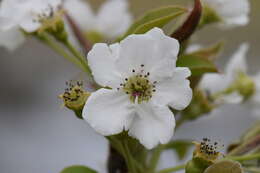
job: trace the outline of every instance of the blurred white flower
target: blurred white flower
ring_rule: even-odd
[[[57,11],[58,7],[61,3],[61,0],[3,0],[1,4],[0,11],[0,30],[7,31],[15,27],[19,27],[23,29],[25,31],[30,33],[35,31],[40,28],[44,19],[48,19],[52,17],[55,13]]]
[[[25,37],[23,33],[22,33],[18,27],[14,27],[6,31],[1,31],[0,29],[0,46],[7,48],[9,51],[13,51],[17,48],[23,43],[24,43],[25,39]]]
[[[132,22],[132,16],[128,10],[128,0],[107,0],[101,7],[96,15],[94,13],[87,2],[83,0],[66,0],[64,4],[64,8],[68,11],[69,15],[74,19],[83,31],[90,32],[94,31],[99,33],[104,36],[108,38],[115,38],[123,34],[128,28]]]
[[[231,58],[226,67],[224,71],[224,73],[220,74],[213,73],[205,74],[202,79],[200,83],[200,88],[204,89],[210,93],[210,95],[217,96],[217,100],[215,97],[217,103],[239,103],[243,100],[243,96],[236,90],[228,91],[232,86],[231,85],[238,79],[239,75],[239,74],[243,73],[246,74],[247,72],[247,64],[245,59],[249,46],[247,43],[243,43]]]
[[[238,26],[243,26],[247,24],[248,24],[249,20],[250,5],[248,0],[203,0],[204,4],[205,5],[210,8],[213,9],[221,20],[220,26],[224,28],[228,28]]]
[[[189,85],[189,80],[187,80],[191,73],[188,68],[184,68],[176,67],[176,62],[179,49],[179,45],[178,41],[165,35],[162,30],[158,28],[154,28],[145,34],[139,35],[131,35],[119,43],[109,45],[101,43],[95,44],[93,48],[88,55],[88,59],[94,78],[98,84],[112,88],[110,89],[100,89],[91,94],[85,105],[83,112],[83,117],[95,130],[103,135],[112,135],[120,133],[124,130],[128,130],[128,134],[138,139],[146,147],[150,149],[161,143],[167,143],[171,138],[174,132],[175,122],[174,116],[168,107],[168,105],[178,110],[184,109],[190,103],[192,96],[192,91]]]

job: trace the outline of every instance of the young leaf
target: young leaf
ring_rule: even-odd
[[[217,56],[221,51],[223,47],[224,42],[223,44],[223,42],[220,42],[216,43],[216,44],[209,47],[200,49],[193,52],[190,54],[197,56],[205,58],[209,60],[215,60]]]
[[[119,39],[120,40],[124,39],[126,37],[131,34],[141,34],[146,32],[151,29],[155,27],[159,27],[161,28],[167,24],[174,19],[183,14],[188,11],[187,10],[187,9],[181,7],[175,6],[169,6],[165,7],[153,10],[148,12],[142,17],[132,24],[132,25],[124,35],[124,36]]]
[[[201,57],[191,54],[186,54],[188,55],[184,55],[178,58],[177,65],[179,67],[186,67],[190,68],[191,71],[193,76],[199,76],[205,73],[212,72],[216,72],[218,71],[215,65],[209,60],[203,57]]]
[[[177,154],[179,159],[181,160],[184,159],[184,158],[188,152],[189,148],[192,146],[192,142],[191,141],[181,140],[175,140],[177,141],[173,141],[167,144],[166,147],[167,149],[171,149],[175,151],[176,151]]]
[[[241,167],[241,164],[238,162],[230,160],[222,160],[224,161],[220,161],[212,165],[205,170],[204,173],[243,173],[243,171]]]
[[[71,166],[63,169],[60,173],[98,173],[92,169],[88,167],[79,165],[74,165],[76,166]]]

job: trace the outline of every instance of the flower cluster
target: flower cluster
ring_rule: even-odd
[[[95,13],[86,0],[1,0],[0,5],[0,45],[12,51],[23,43],[28,36],[36,38],[48,46],[82,70],[90,87],[85,92],[82,82],[67,82],[65,92],[60,95],[65,107],[74,111],[77,117],[86,121],[95,131],[104,136],[109,141],[111,154],[108,161],[109,172],[129,172],[134,173],[157,172],[156,167],[161,153],[166,149],[175,149],[179,155],[185,155],[187,148],[191,143],[190,141],[171,141],[175,130],[187,121],[193,121],[223,104],[239,104],[246,103],[253,113],[259,116],[260,108],[260,73],[254,76],[248,74],[246,58],[250,43],[243,43],[231,57],[224,70],[220,71],[215,64],[216,57],[221,50],[223,44],[216,44],[212,47],[190,46],[192,36],[201,28],[213,23],[217,24],[222,27],[230,29],[237,26],[246,26],[249,22],[250,6],[248,0],[194,0],[193,10],[189,10],[185,7],[174,6],[164,7],[147,12],[144,16],[133,22],[133,16],[129,11],[129,5],[127,0],[106,0]],[[225,156],[219,152],[217,142],[211,142],[207,137],[200,143],[194,142],[195,146],[192,159],[184,165],[160,171],[166,173],[185,168],[186,173],[208,172],[225,169],[226,165],[230,166],[235,165],[238,171],[242,171],[242,166],[247,167],[234,161],[259,159],[259,154],[236,158],[228,154],[229,160],[221,160],[219,156]],[[259,143],[259,128],[248,134],[250,138],[245,145],[238,144],[232,152],[242,150],[250,144],[250,151],[258,147]],[[76,167],[85,172],[96,172],[91,169],[83,167]],[[174,24],[174,31],[168,35],[167,27]],[[115,162],[122,165],[116,166]]]

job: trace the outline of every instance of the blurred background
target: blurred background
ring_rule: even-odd
[[[97,134],[83,121],[77,119],[72,112],[62,107],[62,103],[57,96],[62,93],[65,86],[65,81],[73,78],[80,72],[74,66],[56,54],[50,49],[36,40],[29,40],[15,52],[9,52],[0,47],[0,165],[1,173],[57,173],[67,166],[75,164],[80,164],[87,165],[104,173],[107,150],[107,142],[103,137]],[[184,124],[175,134],[174,139],[184,139],[188,138],[200,140],[204,137],[209,137],[227,144],[237,139],[243,131],[252,125],[256,118],[251,116],[249,111],[242,105],[230,105],[214,111],[210,116],[205,116],[197,121]],[[250,73],[253,74],[259,70],[260,60],[260,51],[259,47],[260,43],[260,14],[259,9],[260,5],[260,1],[256,0],[251,0],[251,20],[249,25],[245,27],[239,27],[232,30],[220,30],[213,26],[204,29],[198,32],[193,38],[193,42],[209,45],[214,43],[219,40],[226,40],[225,48],[220,59],[217,62],[221,70],[230,56],[242,42],[249,42],[251,46],[248,55],[248,60]],[[131,12],[137,17],[147,10],[168,4],[183,3],[187,5],[192,5],[192,0],[129,0]],[[162,168],[175,165],[177,162],[172,152],[168,152],[163,154],[160,167]],[[96,9],[103,0],[89,0]]]

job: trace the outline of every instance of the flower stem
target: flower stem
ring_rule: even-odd
[[[182,164],[184,165],[180,165],[175,167],[164,169],[158,172],[159,173],[170,173],[175,172],[181,170],[185,168],[186,164]]]
[[[127,163],[129,166],[129,172],[132,173],[136,173],[135,164],[134,160],[133,159],[130,151],[128,147],[128,144],[126,140],[123,140],[123,143],[125,151],[125,155]]]
[[[78,51],[79,50],[77,50],[73,47],[69,41],[66,41],[64,44],[73,55],[81,62],[85,69],[83,70],[86,72],[90,75],[91,75],[91,71],[86,60]]]
[[[242,156],[227,156],[227,158],[232,160],[239,161],[244,161],[249,160],[260,159],[260,153],[256,153],[258,154],[250,154]]]
[[[68,54],[61,46],[54,42],[55,41],[51,39],[47,34],[43,33],[42,33],[39,38],[41,40],[54,50],[55,52],[62,56],[66,59],[82,69],[83,70],[84,70],[84,66],[76,59]]]
[[[158,146],[158,147],[154,149],[152,156],[150,160],[150,166],[149,164],[150,168],[149,167],[150,171],[150,172],[154,172],[155,171],[160,158],[162,152],[164,148],[164,147],[165,146],[162,145]]]

